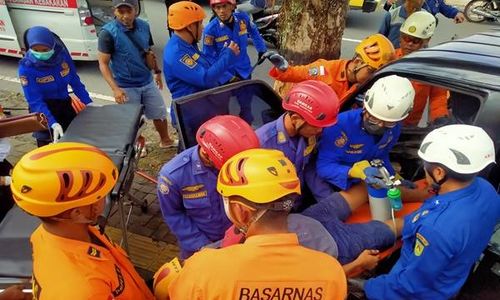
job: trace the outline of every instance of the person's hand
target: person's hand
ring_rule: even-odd
[[[377,266],[380,259],[378,255],[379,255],[379,250],[364,250],[358,257],[356,260],[358,261],[360,267],[364,269],[365,270],[371,270],[375,268]]]
[[[53,130],[53,142],[56,143],[57,143],[60,138],[64,136],[64,134],[62,126],[58,123],[55,123],[51,125],[51,127]]]
[[[0,300],[19,300],[32,299],[32,294],[27,293],[23,293],[23,286],[21,285],[12,285],[14,286],[10,286],[3,291],[0,295]]]
[[[458,12],[454,18],[454,22],[458,24],[459,23],[461,23],[465,21],[465,16],[462,12]]]
[[[365,179],[364,179],[367,184],[370,185],[375,188],[382,188],[386,186],[385,182],[381,179],[383,178],[378,168],[374,167],[368,167],[363,170],[363,171],[366,177]]]
[[[268,59],[277,69],[283,72],[284,72],[288,69],[289,65],[288,61],[281,55],[277,53],[274,53],[270,55]]]
[[[365,173],[364,172],[365,169],[371,166],[369,162],[366,160],[365,160],[354,163],[348,173],[348,175],[352,178],[356,178],[364,180],[366,177]]]
[[[162,78],[161,73],[158,73],[154,74],[154,79],[157,86],[161,91],[163,88],[163,82]]]
[[[113,90],[113,92],[115,100],[116,103],[121,104],[125,103],[127,101],[127,97],[126,93],[123,89],[119,88]]]
[[[234,55],[238,56],[240,53],[240,49],[238,45],[239,44],[237,44],[233,41],[231,41],[229,45],[227,47],[232,51]]]

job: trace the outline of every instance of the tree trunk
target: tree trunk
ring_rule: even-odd
[[[348,1],[346,0],[284,0],[280,11],[280,15],[278,27],[278,35],[280,39],[280,53],[288,60],[291,65],[301,65],[310,63],[320,58],[329,59],[337,59],[340,57],[341,41],[345,27],[345,23]],[[292,85],[286,84],[276,81],[274,87],[277,92],[283,96]]]

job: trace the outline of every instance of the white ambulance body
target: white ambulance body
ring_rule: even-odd
[[[63,41],[69,50],[73,60],[82,60],[93,61],[97,60],[97,34],[101,26],[113,19],[112,12],[112,0],[0,0],[0,55],[5,55],[17,57],[22,57],[24,49],[24,34],[27,29],[33,26],[45,26],[57,34]]]

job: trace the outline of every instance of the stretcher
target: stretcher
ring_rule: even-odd
[[[140,134],[140,128],[144,123],[143,110],[143,106],[138,104],[117,104],[100,106],[92,104],[88,106],[80,113],[74,119],[66,131],[64,137],[59,141],[64,142],[79,142],[89,144],[97,147],[108,154],[119,170],[119,175],[118,180],[114,188],[106,200],[106,209],[99,223],[101,230],[103,230],[112,209],[116,204],[120,218],[123,246],[128,252],[127,225],[124,208],[126,204],[125,200],[130,189],[139,157],[145,142],[143,137]]]

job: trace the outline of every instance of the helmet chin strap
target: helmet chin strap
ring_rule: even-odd
[[[193,44],[198,42],[198,34],[199,22],[197,22],[196,25],[196,35],[194,35],[190,29],[186,28],[189,33],[193,39]]]
[[[442,184],[443,184],[448,180],[447,175],[446,175],[441,179],[439,181],[435,179],[435,177],[432,172],[428,172],[430,171],[426,169],[427,172],[433,181],[432,185],[431,183],[431,188],[430,190],[437,195],[439,195],[439,192]]]

